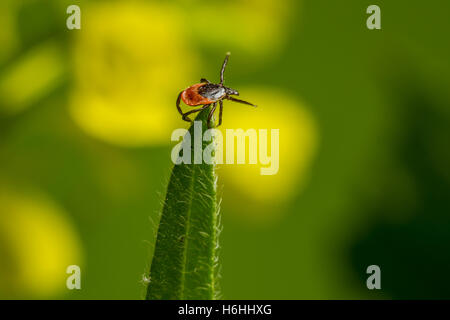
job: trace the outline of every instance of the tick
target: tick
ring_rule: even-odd
[[[176,103],[177,108],[184,121],[192,122],[188,115],[198,112],[207,108],[212,105],[212,107],[207,119],[208,127],[210,127],[210,121],[216,109],[217,104],[218,102],[220,108],[219,113],[219,121],[217,126],[220,126],[222,122],[223,104],[223,100],[225,99],[255,107],[256,105],[246,101],[232,97],[240,95],[238,91],[225,86],[224,85],[224,73],[230,54],[231,53],[227,53],[220,72],[220,84],[214,84],[207,80],[202,78],[198,84],[195,84],[182,91],[178,96]],[[181,99],[187,106],[195,106],[204,105],[200,108],[183,113],[180,106]]]

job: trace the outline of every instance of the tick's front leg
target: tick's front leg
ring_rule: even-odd
[[[205,109],[211,105],[209,104],[207,104],[200,108],[189,111],[183,114],[181,115],[183,115],[182,119],[185,121],[190,122],[192,123],[193,121],[189,118],[187,116],[194,113],[199,112]]]
[[[183,92],[184,91],[180,92],[177,98],[176,105],[178,111],[183,117],[183,112],[180,106],[181,98],[181,96]]]

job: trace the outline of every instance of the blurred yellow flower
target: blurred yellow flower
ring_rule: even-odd
[[[179,124],[179,118],[175,106],[175,102],[178,92],[195,79],[191,77],[191,71],[196,68],[197,59],[190,46],[185,34],[180,15],[174,7],[168,5],[130,1],[91,4],[83,9],[82,28],[77,33],[74,50],[75,89],[73,93],[70,109],[74,119],[87,133],[111,143],[127,146],[138,146],[150,144],[167,144],[172,130]]]
[[[13,114],[19,112],[29,106],[58,85],[62,79],[66,71],[65,64],[62,57],[62,50],[55,42],[49,41],[38,46],[27,52],[16,60],[12,65],[8,66],[4,72],[0,77],[0,99],[2,102],[0,105],[1,111],[8,114]]]
[[[65,212],[51,201],[41,196],[20,194],[14,193],[1,189],[0,194],[0,297],[7,298],[46,298],[63,291],[66,287],[66,268],[71,264],[81,265],[81,246],[77,235]]]
[[[186,24],[192,27],[195,39],[205,46],[221,48],[225,51],[230,50],[248,54],[255,58],[261,58],[278,51],[286,43],[290,18],[294,5],[298,5],[298,1],[284,0],[252,0],[218,1],[196,1],[188,0],[184,2],[188,13],[184,18],[190,22]]]
[[[273,206],[277,206],[299,194],[307,182],[310,170],[310,166],[318,144],[318,131],[316,123],[312,115],[300,100],[271,88],[257,88],[251,89],[241,88],[241,92],[247,101],[257,104],[259,108],[254,108],[244,105],[226,101],[224,103],[223,127],[219,127],[224,135],[226,129],[268,129],[268,139],[270,143],[270,129],[279,129],[279,172],[274,175],[260,175],[261,164],[236,164],[222,165],[219,169],[219,176],[223,177],[224,191],[231,199],[228,204],[241,209],[252,205],[253,210],[242,210],[249,214],[256,215],[252,218],[261,219],[271,218],[270,215],[277,215],[278,210],[274,210]],[[254,210],[255,206],[259,210]],[[248,152],[248,143],[246,147]],[[270,145],[268,149],[270,153]]]

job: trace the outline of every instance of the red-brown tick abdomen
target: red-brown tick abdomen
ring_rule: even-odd
[[[199,88],[205,85],[205,83],[200,83],[191,86],[183,91],[181,95],[181,97],[183,101],[186,105],[193,106],[204,105],[213,103],[214,101],[211,100],[201,95],[198,91]]]

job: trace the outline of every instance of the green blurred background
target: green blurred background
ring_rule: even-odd
[[[3,0],[0,5],[0,246],[0,298],[115,299],[140,299],[145,291],[142,277],[149,267],[161,203],[172,164],[170,133],[174,128],[186,126],[175,110],[176,93],[204,77],[216,82],[225,51],[232,51],[225,83],[241,92],[241,97],[261,106],[256,110],[226,103],[223,123],[228,127],[280,128],[280,170],[277,176],[260,176],[255,166],[223,166],[218,169],[223,231],[221,235],[222,296],[229,299],[361,299],[450,298],[450,148],[450,50],[449,1],[296,1],[292,0],[174,1],[131,1]],[[67,265],[81,265],[82,289],[70,291],[66,289]],[[366,8],[373,3],[381,7],[381,30],[366,29]],[[366,267],[373,264],[381,266],[381,290],[366,289]],[[73,3],[81,7],[81,30],[66,29],[67,7]]]

